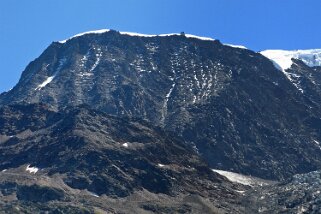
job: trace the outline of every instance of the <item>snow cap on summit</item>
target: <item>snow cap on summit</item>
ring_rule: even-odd
[[[162,34],[157,35],[155,34],[144,34],[132,32],[118,32],[122,35],[134,36],[139,37],[155,37],[159,36],[162,37],[178,35],[183,35],[180,33]],[[59,41],[59,43],[64,43],[71,39],[85,35],[92,34],[102,34],[111,31],[110,29],[103,29],[99,30],[89,31],[77,34],[67,39]],[[208,37],[202,37],[190,34],[183,34],[188,38],[193,38],[197,39],[211,41],[213,41],[216,40]]]

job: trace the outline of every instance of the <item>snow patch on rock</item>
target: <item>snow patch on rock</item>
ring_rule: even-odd
[[[55,77],[55,74],[54,76],[48,77],[44,82],[37,86],[38,87],[34,90],[39,90],[44,87],[52,81]]]
[[[27,171],[32,174],[36,174],[38,172],[39,168],[35,167],[30,167],[30,165],[27,165],[26,170]]]
[[[238,183],[249,186],[262,186],[267,184],[267,183],[260,179],[249,176],[246,176],[241,174],[228,171],[219,170],[215,169],[211,169],[215,172],[225,177],[232,182],[237,183]]]
[[[90,195],[95,197],[97,198],[101,197],[99,195],[93,192],[90,192],[89,190]]]

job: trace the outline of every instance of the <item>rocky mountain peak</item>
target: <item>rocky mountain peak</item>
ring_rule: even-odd
[[[263,55],[267,52],[257,53],[247,49],[225,45],[216,40],[182,33],[178,34],[148,35],[110,30],[101,30],[78,34],[66,40],[52,43],[41,56],[29,64],[23,73],[19,82],[12,90],[0,96],[0,105],[23,103],[45,103],[56,111],[81,105],[87,105],[94,109],[120,117],[133,118],[141,118],[183,138],[187,144],[195,148],[212,167],[272,179],[280,179],[296,173],[317,169],[321,160],[318,158],[320,151],[314,141],[321,139],[318,125],[321,121],[319,100],[321,99],[320,88],[317,83],[320,79],[320,72],[317,67],[307,66],[304,60],[312,57],[301,57],[305,52],[295,53],[300,56],[292,67],[289,75],[285,75],[277,69],[269,59]],[[288,158],[283,163],[281,154],[285,153]],[[296,148],[292,151],[287,150],[288,146]],[[313,56],[318,52],[308,52]],[[305,161],[296,161],[301,158]]]

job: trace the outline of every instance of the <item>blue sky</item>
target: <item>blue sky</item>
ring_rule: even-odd
[[[154,34],[178,32],[182,32],[210,37],[220,40],[225,43],[240,44],[256,51],[267,49],[300,49],[321,48],[321,0],[31,0],[27,1],[17,0],[0,0],[0,93],[13,87],[17,82],[22,72],[29,62],[35,59],[53,41],[62,40],[78,33],[91,30],[106,28],[118,30]]]

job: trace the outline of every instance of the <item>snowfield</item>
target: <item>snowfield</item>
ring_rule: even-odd
[[[292,58],[301,60],[307,65],[311,67],[317,66],[321,66],[321,49],[312,49],[310,50],[297,50],[293,51],[281,50],[267,50],[260,52],[263,55],[271,60],[277,68],[283,71],[290,68],[293,63]]]
[[[225,177],[232,182],[237,183],[238,183],[249,186],[263,186],[268,184],[268,181],[264,181],[263,179],[256,178],[251,176],[247,176],[240,174],[228,171],[219,170],[215,169],[211,169],[215,172]]]

